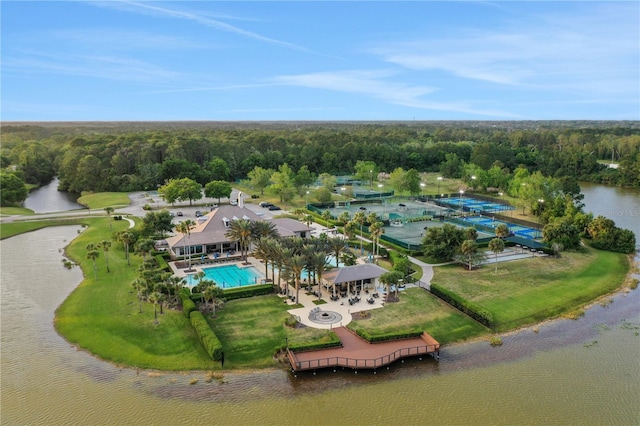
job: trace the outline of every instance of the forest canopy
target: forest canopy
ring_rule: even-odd
[[[640,187],[640,126],[638,122],[524,122],[453,122],[311,123],[226,123],[210,122],[178,123],[3,123],[1,137],[2,168],[6,172],[13,171],[27,183],[43,185],[57,175],[60,180],[60,189],[75,192],[127,191],[155,189],[172,181],[187,178],[203,186],[213,181],[231,181],[248,178],[260,183],[260,170],[272,170],[281,178],[291,171],[297,173],[296,178],[304,180],[306,176],[353,174],[361,165],[363,177],[372,170],[389,173],[399,168],[412,172],[437,172],[446,177],[461,178],[471,174],[484,180],[474,179],[473,184],[503,188],[520,174],[538,172],[544,176],[636,187]],[[619,165],[617,169],[606,167],[612,160]],[[285,197],[289,188],[282,187]]]

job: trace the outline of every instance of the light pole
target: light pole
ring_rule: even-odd
[[[543,208],[544,203],[544,199],[538,199],[538,204],[539,202],[538,209],[538,215],[541,216]]]
[[[464,207],[463,204],[464,190],[461,190],[459,191],[460,195],[460,205],[461,215],[464,212],[463,207]]]
[[[383,204],[382,196],[382,189],[384,185],[382,184],[378,184],[378,188],[380,197],[380,201],[381,205],[383,205],[383,216],[384,214],[384,210],[385,208]]]
[[[373,170],[368,171],[370,172],[370,188],[372,188],[373,182]]]
[[[472,188],[474,192],[476,188],[476,177],[477,176],[473,175],[471,177],[472,184]]]
[[[305,209],[308,209],[308,199],[309,191],[306,191],[305,198]]]
[[[443,179],[443,177],[442,176],[438,176],[437,179],[438,189],[437,193],[441,195],[443,194],[440,194],[440,184]]]
[[[420,183],[421,191],[421,198],[425,197],[424,196],[424,193],[425,183],[423,182]]]

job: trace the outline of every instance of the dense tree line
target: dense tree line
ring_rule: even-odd
[[[575,179],[626,186],[640,186],[640,129],[637,122],[608,123],[540,123],[534,128],[535,122],[489,124],[473,122],[445,123],[313,123],[214,125],[197,124],[172,127],[167,124],[131,130],[126,124],[101,127],[63,125],[57,126],[3,125],[1,163],[5,173],[11,172],[27,183],[44,184],[57,174],[60,179],[61,189],[73,192],[90,191],[126,191],[155,189],[173,179],[189,178],[203,186],[212,181],[231,181],[246,177],[258,168],[282,172],[284,165],[298,174],[303,166],[312,175],[353,173],[359,161],[375,163],[378,171],[392,172],[399,167],[406,171],[439,172],[448,177],[460,178],[473,167],[477,178],[493,170],[493,178],[487,177],[483,185],[503,187],[497,179],[521,168],[532,174],[537,171],[546,176],[558,178],[571,177]],[[608,168],[599,161],[613,160],[621,165],[617,170]]]

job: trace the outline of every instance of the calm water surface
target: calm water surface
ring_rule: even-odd
[[[26,200],[24,201],[23,206],[32,210],[36,213],[45,213],[65,211],[84,208],[77,201],[78,195],[59,191],[58,190],[59,179],[56,177],[48,184],[30,192]]]
[[[77,235],[77,227],[56,227],[3,240],[1,247],[1,347],[1,425],[32,425],[193,424],[206,422],[216,424],[271,424],[288,425],[327,424],[469,424],[638,425],[640,419],[640,290],[617,294],[607,306],[595,305],[579,321],[561,320],[542,325],[537,333],[530,329],[504,336],[503,347],[491,348],[486,341],[444,348],[439,364],[430,359],[408,361],[376,374],[330,371],[294,377],[285,371],[225,374],[225,383],[204,383],[204,373],[158,374],[117,368],[76,349],[55,333],[53,326],[54,310],[82,279],[79,269],[67,270],[62,267],[60,250]],[[188,385],[192,378],[199,378],[198,384]]]

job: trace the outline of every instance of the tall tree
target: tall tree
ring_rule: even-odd
[[[108,216],[109,222],[109,227],[111,231],[112,229],[112,227],[111,216],[114,211],[114,208],[110,206],[108,206],[104,208],[105,211]]]
[[[104,254],[107,272],[108,274],[110,271],[108,259],[108,252],[111,246],[111,242],[107,240],[104,240],[99,243],[98,244],[98,248],[101,248]]]
[[[495,271],[497,274],[497,267],[498,263],[497,258],[498,254],[504,251],[505,246],[504,241],[500,238],[494,238],[489,242],[488,246],[489,250],[493,252],[495,256],[494,260],[495,266]]]
[[[329,250],[333,253],[335,257],[336,267],[339,267],[339,262],[341,253],[346,249],[346,243],[344,239],[340,236],[335,236],[328,239],[327,244]]]
[[[264,189],[270,185],[271,181],[271,176],[275,173],[271,170],[265,169],[259,166],[255,166],[253,170],[248,173],[249,181],[250,186],[260,191],[260,195],[264,195]]]
[[[218,181],[212,181],[206,184],[204,189],[204,193],[206,197],[213,198],[217,198],[219,204],[221,198],[229,198],[232,192],[232,187],[230,183],[225,181],[220,180]]]
[[[468,268],[471,272],[472,269],[474,256],[478,251],[478,247],[477,243],[473,240],[468,239],[463,241],[459,249],[461,254],[467,259]]]
[[[125,250],[125,257],[127,261],[127,265],[130,265],[130,247],[135,241],[135,236],[132,232],[124,231],[118,234],[118,240],[122,243]]]
[[[238,219],[230,222],[229,228],[225,234],[227,238],[237,241],[241,251],[241,256],[246,262],[248,249],[250,245],[252,232],[251,225],[251,221],[244,219]]]
[[[97,268],[96,261],[99,256],[99,252],[96,248],[94,244],[88,244],[86,248],[87,250],[87,256],[86,254],[87,259],[88,259],[92,260],[93,264],[94,273],[94,277],[97,281]]]

